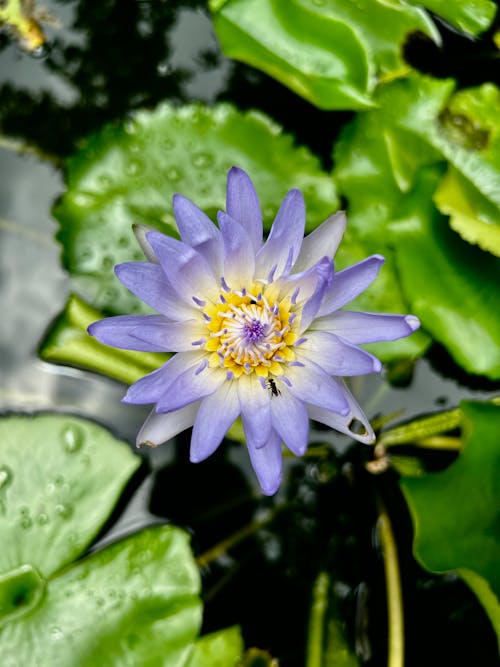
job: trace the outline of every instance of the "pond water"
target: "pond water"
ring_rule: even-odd
[[[326,165],[331,158],[321,143],[321,129],[336,121],[340,127],[347,115],[317,111],[265,76],[225,59],[220,53],[202,2],[54,2],[45,3],[62,25],[47,29],[52,46],[46,58],[34,59],[5,39],[0,52],[0,119],[4,134],[0,143],[0,311],[2,315],[0,343],[0,408],[3,412],[53,410],[82,415],[99,422],[130,443],[149,410],[120,403],[125,387],[96,374],[41,362],[36,351],[51,322],[63,308],[72,286],[60,262],[60,248],[54,237],[57,227],[50,210],[65,188],[60,165],[82,137],[106,123],[123,117],[133,108],[152,107],[163,98],[179,103],[196,100],[212,103],[220,99],[233,99],[239,105],[268,111],[320,155]],[[339,523],[359,520],[364,528],[354,537],[347,524],[342,529],[350,543],[338,546],[348,615],[360,614],[366,589],[375,601],[384,595],[375,583],[378,564],[358,562],[370,538],[370,517],[361,516],[366,491],[358,493],[366,480],[357,478],[356,494],[349,485],[349,467],[359,464],[358,455],[349,454],[349,442],[323,430],[315,432],[312,441],[332,443],[338,455],[328,464],[301,466],[291,462],[291,483],[279,495],[300,498],[303,504],[282,520],[281,526],[269,528],[205,571],[206,627],[210,629],[242,622],[249,644],[257,643],[283,656],[283,667],[299,667],[312,569],[304,550],[310,539],[312,559],[322,551],[326,517],[337,510]],[[145,473],[145,481],[105,540],[152,521],[156,515],[171,519],[192,529],[195,549],[203,551],[251,519],[269,501],[261,501],[245,456],[236,446],[199,466],[186,466],[185,436],[176,443],[145,453],[155,474]],[[369,417],[398,411],[403,420],[447,406],[452,407],[465,398],[490,397],[493,386],[458,372],[442,349],[435,347],[429,360],[418,361],[411,381],[400,387],[391,386],[382,376],[356,380],[352,386]],[[422,627],[432,635],[431,621],[452,611],[455,602],[468,622],[483,613],[463,585],[452,577],[439,582],[417,573],[419,584],[412,589],[414,607],[437,599],[437,592],[449,588],[451,598],[432,611]],[[366,663],[377,665],[385,650],[371,636],[372,647],[365,652]],[[327,491],[319,487],[319,480],[340,474],[339,482]],[[279,613],[286,619],[287,631],[274,626],[273,619]],[[298,602],[296,616],[286,609],[292,593]],[[491,643],[488,627],[479,622],[477,631]],[[31,154],[20,155],[17,144],[33,146]],[[354,585],[360,570],[367,581]],[[364,641],[358,624],[358,643]],[[355,554],[356,566],[347,562]],[[205,501],[210,507],[203,515]]]

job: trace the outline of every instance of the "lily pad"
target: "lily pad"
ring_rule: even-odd
[[[488,221],[497,225],[500,218],[500,123],[497,111],[500,105],[500,90],[490,83],[474,88],[454,92],[455,81],[449,80],[437,80],[412,73],[408,80],[395,82],[381,90],[378,100],[389,122],[415,135],[431,146],[465,179],[475,188],[474,198],[484,197],[489,205],[489,211],[493,205],[497,212],[494,218]],[[466,189],[465,198],[470,193]]]
[[[484,31],[490,26],[495,16],[497,9],[496,3],[491,0],[474,0],[473,2],[461,0],[409,0],[410,4],[424,7],[441,17],[455,27],[462,31],[475,36]]]
[[[478,128],[492,127],[491,114],[475,96],[478,124],[473,131],[456,138],[449,129],[449,139],[441,138],[440,111],[445,108],[453,87],[450,82],[437,82],[424,77],[411,76],[411,80],[395,82],[385,87],[379,96],[380,108],[360,115],[347,126],[335,148],[335,177],[340,191],[348,200],[349,233],[353,240],[370,252],[379,252],[387,256],[386,282],[378,281],[358,300],[358,309],[392,312],[411,312],[420,317],[424,329],[448,348],[455,360],[469,372],[486,375],[494,379],[500,377],[500,333],[498,280],[500,265],[498,259],[462,241],[432,204],[434,193],[442,181],[448,157],[459,175],[472,187],[472,179],[478,177],[470,163],[483,160],[482,152],[473,147],[484,136]],[[491,165],[485,169],[491,184],[500,178],[494,164],[494,151]],[[483,184],[482,203],[488,201],[489,210],[496,206]],[[492,130],[488,135],[492,150],[496,135]],[[339,251],[339,260],[348,246]],[[412,336],[407,344],[419,341]]]
[[[411,311],[421,319],[423,327],[446,347],[459,365],[471,373],[482,374],[492,379],[500,379],[500,292],[497,287],[500,274],[500,259],[469,245],[450,229],[446,221],[432,205],[431,198],[437,182],[436,170],[423,173],[420,182],[406,202],[406,210],[402,210],[398,221],[392,223],[393,237],[396,250],[396,263],[403,291],[410,304]]]
[[[28,563],[44,578],[48,578],[82,554],[105,523],[130,477],[140,466],[140,458],[134,455],[126,444],[115,439],[103,428],[82,419],[57,415],[44,414],[34,417],[12,416],[0,420],[0,536],[0,572],[8,572]]]
[[[440,158],[435,152],[417,138],[385,122],[379,110],[358,115],[344,130],[335,146],[334,157],[335,165],[334,174],[339,190],[347,199],[348,224],[346,234],[336,256],[336,268],[341,269],[374,253],[385,255],[386,262],[375,282],[348,307],[353,309],[377,312],[410,313],[410,305],[402,290],[395,263],[394,248],[398,238],[394,239],[389,224],[397,215],[409,189],[413,187],[419,167]],[[423,331],[418,331],[409,338],[392,343],[376,343],[368,348],[383,360],[388,361],[402,357],[417,357],[424,353],[431,340]]]
[[[225,208],[226,171],[233,165],[239,165],[251,175],[260,197],[265,223],[268,229],[286,191],[294,187],[302,189],[306,200],[309,230],[314,228],[336,209],[338,204],[333,180],[320,169],[319,162],[307,149],[294,147],[292,137],[283,134],[280,128],[264,115],[253,112],[243,113],[226,104],[210,108],[198,104],[177,108],[164,103],[154,111],[139,112],[120,125],[110,125],[89,139],[83,148],[67,162],[67,191],[55,206],[53,213],[60,225],[57,236],[63,247],[63,262],[71,274],[77,289],[97,308],[112,314],[146,312],[145,307],[117,282],[112,265],[126,261],[144,259],[132,232],[132,224],[137,222],[155,226],[168,234],[176,235],[177,231],[172,212],[172,194],[178,192],[189,198],[213,217],[218,209]]]
[[[201,621],[200,576],[189,546],[189,535],[174,526],[153,526],[97,551],[77,561],[108,517],[123,487],[141,461],[126,445],[116,440],[103,428],[84,420],[60,415],[43,414],[35,417],[13,416],[0,420],[0,450],[3,463],[0,469],[0,537],[2,544],[0,559],[0,642],[4,667],[50,664],[59,667],[99,664],[114,665],[134,664],[169,667],[184,665],[194,648]],[[223,666],[232,667],[232,661]]]
[[[410,509],[415,529],[414,551],[417,558],[425,568],[433,572],[456,572],[468,583],[484,607],[500,640],[500,576],[498,566],[500,559],[500,541],[497,528],[500,520],[500,452],[498,445],[498,433],[500,429],[500,406],[484,403],[462,402],[464,449],[457,460],[442,472],[429,474],[418,478],[403,478],[400,483]]]
[[[184,667],[238,667],[244,651],[243,641],[239,627],[234,626],[230,628],[203,636],[197,640],[191,653],[188,661]]]
[[[443,213],[450,216],[450,226],[469,243],[475,244],[500,258],[500,209],[495,206],[482,196],[476,188],[454,168],[450,167],[434,195],[434,201],[439,210]]]
[[[228,2],[213,1],[209,4],[214,14],[214,25],[225,55],[263,70],[321,109],[364,109],[373,106],[372,93],[378,81],[405,75],[410,68],[401,57],[403,43],[411,33],[421,32],[439,44],[439,34],[429,16],[421,9],[397,2],[388,3],[382,0],[323,0],[319,3],[305,0],[232,0]]]

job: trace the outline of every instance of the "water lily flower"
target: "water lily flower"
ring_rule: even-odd
[[[218,213],[218,228],[195,204],[177,193],[172,202],[181,241],[142,226],[135,230],[148,262],[126,262],[115,267],[116,276],[129,290],[160,314],[110,317],[90,325],[89,332],[104,344],[131,350],[175,353],[163,366],[131,385],[123,401],[135,404],[156,404],[137,436],[137,443],[157,446],[192,426],[190,460],[198,463],[212,454],[240,415],[250,458],[263,492],[272,496],[280,486],[282,463],[282,443],[297,456],[305,454],[311,418],[367,444],[374,441],[373,429],[342,378],[381,371],[381,361],[358,346],[363,343],[394,340],[411,334],[420,324],[412,315],[388,315],[340,310],[371,284],[385,259],[377,254],[335,274],[332,259],[344,233],[346,221],[343,213],[335,213],[304,239],[305,209],[302,193],[295,188],[286,194],[265,242],[259,201],[251,180],[243,170],[233,167],[228,173],[226,211]]]

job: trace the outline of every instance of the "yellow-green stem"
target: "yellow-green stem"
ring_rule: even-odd
[[[388,667],[404,667],[404,625],[403,606],[400,571],[397,548],[389,516],[381,499],[378,498],[378,510],[377,529],[381,544],[385,575],[388,617]]]

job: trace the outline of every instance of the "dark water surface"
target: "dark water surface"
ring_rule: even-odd
[[[60,250],[53,237],[57,227],[50,214],[53,202],[64,190],[62,172],[58,167],[87,134],[139,107],[153,107],[164,98],[176,104],[197,100],[210,103],[222,98],[269,113],[319,155],[328,168],[332,137],[350,114],[320,112],[265,76],[225,59],[220,53],[202,2],[83,1],[53,2],[45,3],[61,22],[61,29],[47,28],[51,49],[45,59],[35,60],[5,39],[0,46],[0,313],[0,410],[5,411],[59,410],[94,418],[131,443],[148,410],[119,403],[125,389],[120,384],[87,372],[45,364],[35,353],[45,330],[64,305],[71,285],[59,261]],[[269,649],[281,658],[282,667],[301,667],[312,580],[322,566],[338,575],[343,610],[352,627],[351,642],[365,640],[355,620],[366,603],[371,617],[366,664],[383,665],[385,622],[382,564],[372,538],[373,508],[372,479],[364,473],[362,448],[349,449],[349,443],[326,431],[314,433],[314,440],[335,445],[330,458],[304,466],[291,461],[289,480],[278,497],[291,505],[269,528],[245,542],[204,573],[207,631],[240,622],[247,642]],[[154,474],[145,474],[145,480],[106,539],[152,521],[154,516],[166,517],[192,530],[194,550],[203,551],[242,526],[273,501],[260,499],[242,447],[228,447],[200,466],[187,465],[187,443],[185,438],[147,454]],[[455,664],[475,664],[473,646],[480,642],[495,649],[494,638],[482,611],[464,585],[454,577],[434,578],[423,574],[407,556],[405,586],[412,665]],[[353,386],[369,416],[402,410],[404,419],[458,403],[463,398],[489,396],[491,387],[459,373],[442,350],[434,348],[430,361],[418,361],[410,386],[395,388],[378,377],[356,380]],[[410,527],[403,508],[395,520],[404,547],[410,552]],[[17,153],[9,143],[19,138],[54,161]],[[382,482],[386,495],[400,505],[394,476]]]

